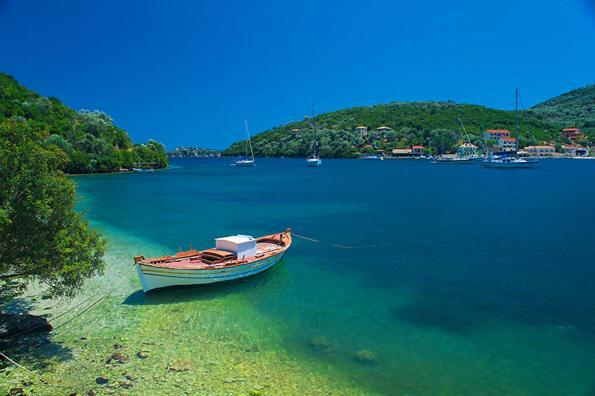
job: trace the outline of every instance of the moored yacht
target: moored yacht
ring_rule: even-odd
[[[322,163],[322,161],[317,155],[313,154],[311,156],[306,159],[307,165],[307,166],[312,167],[317,167],[321,165]]]
[[[431,164],[470,164],[474,163],[474,159],[472,157],[468,156],[463,157],[456,155],[440,155],[432,160]]]
[[[315,117],[314,107],[312,107],[312,115],[313,137],[313,141],[312,154],[306,159],[306,163],[308,167],[318,167],[322,164],[322,160],[318,155],[318,144]]]
[[[382,155],[376,154],[372,154],[368,155],[361,156],[360,159],[367,160],[384,160],[384,158]]]
[[[247,120],[245,120],[245,128],[247,136],[247,140],[245,146],[245,154],[244,158],[239,160],[235,162],[235,167],[254,167],[255,163],[253,151],[251,143],[250,135]],[[250,151],[250,158],[248,155],[248,147]]]
[[[483,167],[492,168],[533,168],[537,166],[539,160],[532,159],[528,159],[520,158],[512,156],[502,156],[490,155],[480,163]]]

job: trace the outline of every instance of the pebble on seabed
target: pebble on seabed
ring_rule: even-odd
[[[375,363],[376,361],[376,355],[374,352],[364,349],[355,352],[354,357],[355,360],[360,363]]]

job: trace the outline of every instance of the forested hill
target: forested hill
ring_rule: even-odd
[[[448,151],[463,139],[463,135],[457,132],[456,119],[458,114],[470,137],[471,141],[479,145],[482,141],[482,133],[487,129],[504,129],[515,130],[515,112],[492,109],[478,105],[458,104],[451,102],[421,102],[405,103],[397,102],[365,107],[355,107],[318,115],[314,120],[319,130],[320,154],[324,157],[351,157],[364,153],[420,144]],[[251,139],[256,156],[305,156],[310,152],[312,145],[312,120],[307,118],[262,132]],[[559,129],[557,125],[531,111],[526,111],[519,114],[520,145],[555,139],[558,135]],[[241,155],[244,151],[244,142],[237,142],[224,151],[222,155]],[[367,126],[370,132],[366,138],[354,130],[359,126]],[[383,125],[389,127],[393,130],[382,134],[375,130]]]
[[[0,72],[0,123],[9,119],[14,119],[28,123],[33,129],[43,132],[44,144],[60,146],[68,156],[68,162],[65,171],[71,173],[88,173],[116,171],[122,168],[131,168],[137,163],[152,163],[154,167],[161,168],[167,166],[167,157],[164,147],[153,140],[145,144],[133,144],[126,131],[114,125],[110,116],[104,112],[83,110],[76,111],[68,107],[56,98],[41,96],[21,85],[13,77]]]
[[[534,106],[531,110],[543,118],[555,123],[562,127],[578,127],[583,129],[587,132],[595,133],[595,84],[578,89],[569,92],[553,98]]]

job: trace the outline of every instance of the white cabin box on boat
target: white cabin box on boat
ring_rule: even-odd
[[[257,241],[253,237],[245,235],[234,235],[236,236],[231,236],[219,238],[215,238],[216,244],[216,249],[230,252],[235,254],[238,259],[244,259],[250,257],[255,257],[257,253],[256,245]]]

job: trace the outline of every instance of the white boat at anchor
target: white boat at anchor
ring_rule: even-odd
[[[381,155],[375,154],[371,154],[369,155],[365,155],[360,157],[360,159],[367,160],[384,160],[384,157]]]
[[[316,155],[312,155],[306,159],[307,165],[307,166],[312,167],[317,167],[321,165],[322,164],[322,160],[317,156]]]
[[[469,156],[462,157],[457,155],[452,155],[450,156],[446,155],[442,155],[440,156],[435,158],[430,162],[433,164],[472,164],[474,163],[474,159]]]
[[[153,258],[146,258],[142,256],[134,257],[135,266],[144,292],[155,289],[173,286],[207,284],[237,279],[257,274],[270,268],[282,259],[292,242],[291,230],[287,229],[280,233],[268,235],[257,238],[245,235],[239,235],[217,238],[215,248],[200,251],[194,250],[179,252],[172,256],[165,256]]]
[[[247,140],[245,144],[245,155],[243,159],[238,160],[233,164],[237,167],[255,167],[255,160],[253,151],[251,143],[250,134],[247,120],[245,120],[245,128],[247,136]],[[248,147],[250,151],[250,156],[248,156]]]
[[[487,158],[481,162],[481,166],[488,168],[506,168],[511,169],[518,168],[533,168],[537,166],[539,160],[521,158],[510,156],[501,157],[492,155]]]
[[[312,154],[306,159],[306,163],[308,167],[318,167],[322,165],[322,160],[318,154],[318,145],[316,125],[315,118],[315,114],[314,107],[312,107],[312,117],[313,137]]]

